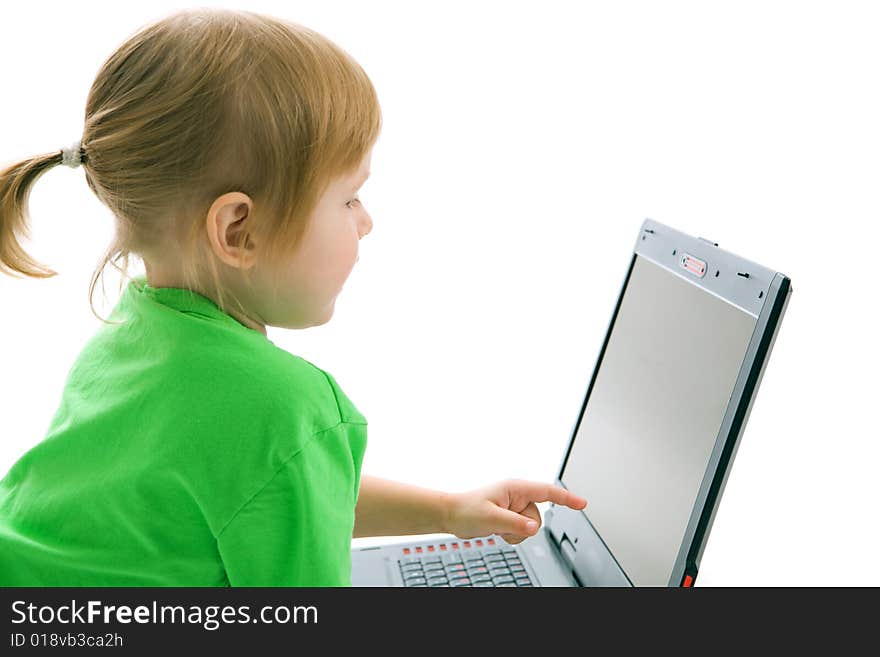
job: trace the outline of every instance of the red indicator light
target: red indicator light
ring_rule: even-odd
[[[463,544],[465,548],[470,548],[471,546],[471,545],[470,541],[464,541]]]
[[[404,555],[405,554],[410,554],[411,552],[410,548],[406,547],[408,548],[403,548]]]
[[[429,545],[427,548],[429,552],[433,552],[435,549],[434,545]]]
[[[693,577],[689,574],[685,576],[683,583],[683,587],[691,587],[693,582]]]
[[[443,551],[447,550],[447,545],[445,544],[440,544],[439,548]]]
[[[417,546],[415,549],[417,553],[422,553],[423,550],[421,546]]]
[[[495,545],[495,540],[492,538],[488,538],[487,541],[489,545]]]
[[[476,540],[476,544],[478,547],[482,547],[483,545],[483,544],[482,540]]]
[[[452,549],[457,549],[459,548],[459,544],[456,542],[452,543]]]

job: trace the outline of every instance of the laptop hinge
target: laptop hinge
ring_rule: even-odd
[[[558,507],[553,503],[544,515],[548,536],[561,560],[561,564],[581,586],[632,586],[601,540],[586,520],[582,512],[564,507]]]
[[[560,551],[565,558],[569,566],[573,568],[576,550],[567,535],[563,534],[562,540],[559,545]]]
[[[576,549],[564,532],[562,538],[559,544],[560,552],[562,555],[572,576],[577,582],[580,587],[584,585],[578,577],[575,566],[575,557]]]
[[[548,529],[549,538],[555,545],[569,569],[573,574],[575,570],[574,566],[576,549],[571,541],[566,534],[564,524],[559,522],[554,511],[555,504],[551,504],[551,507],[545,512],[545,523]]]

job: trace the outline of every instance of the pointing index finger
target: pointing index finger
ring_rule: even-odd
[[[576,510],[584,509],[587,504],[587,500],[566,489],[556,486],[552,486],[551,489],[556,497],[551,497],[551,500],[557,504],[563,505]]]
[[[587,500],[579,496],[564,488],[555,485],[539,483],[536,482],[533,487],[529,492],[533,502],[540,502],[549,501],[578,510],[585,508],[587,504]]]

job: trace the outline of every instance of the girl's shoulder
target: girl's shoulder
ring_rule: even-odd
[[[193,374],[206,386],[234,392],[237,403],[266,416],[271,414],[298,425],[305,421],[317,432],[343,422],[355,424],[366,424],[366,419],[345,393],[332,375],[305,358],[278,347],[266,340],[257,339],[240,345],[236,349],[212,350],[210,355],[191,353]]]

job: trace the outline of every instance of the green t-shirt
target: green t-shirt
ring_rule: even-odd
[[[142,275],[129,283],[109,319],[123,324],[101,326],[70,368],[58,409],[43,440],[26,452],[0,481],[0,586],[349,586],[354,515],[368,423],[327,372],[273,344],[265,335],[238,322],[206,297],[180,288],[151,288]]]

